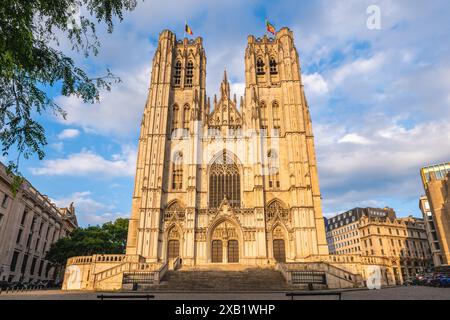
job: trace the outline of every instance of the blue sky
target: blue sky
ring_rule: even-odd
[[[21,172],[41,191],[63,207],[74,200],[80,225],[97,224],[130,214],[139,126],[150,78],[150,66],[159,32],[168,27],[182,37],[186,18],[197,36],[203,36],[207,57],[207,90],[210,97],[218,91],[224,68],[228,71],[233,91],[239,95],[243,93],[244,73],[244,53],[247,35],[261,36],[265,33],[264,20],[266,16],[278,28],[286,26],[293,30],[301,61],[304,84],[313,119],[324,212],[327,216],[358,206],[391,206],[400,216],[413,215],[419,216],[418,199],[423,192],[419,172],[421,166],[450,160],[450,24],[447,16],[450,11],[450,3],[444,0],[428,1],[385,0],[313,1],[212,1],[202,0],[180,1],[167,0],[162,3],[155,1],[139,2],[135,12],[125,14],[125,20],[116,26],[113,34],[106,33],[104,25],[98,28],[102,45],[99,56],[87,58],[72,54],[77,62],[96,75],[109,68],[122,78],[122,83],[114,86],[112,92],[103,92],[99,104],[86,105],[74,98],[59,97],[56,90],[48,89],[69,114],[65,121],[48,114],[42,117],[48,136],[45,161],[33,159],[21,162]],[[381,8],[381,30],[369,30],[366,25],[368,6],[374,4]],[[60,48],[69,53],[68,44],[63,41]]]

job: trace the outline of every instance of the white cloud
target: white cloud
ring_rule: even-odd
[[[420,168],[426,165],[448,161],[450,157],[450,124],[445,121],[436,121],[424,124],[419,124],[409,129],[397,123],[388,124],[384,127],[377,127],[377,123],[364,126],[364,133],[369,136],[361,141],[362,134],[354,134],[352,138],[343,139],[337,133],[327,140],[320,136],[327,135],[327,131],[323,130],[315,131],[319,141],[324,141],[325,143],[317,144],[318,162],[320,180],[324,198],[336,199],[336,203],[324,201],[325,205],[333,207],[338,203],[348,202],[343,194],[351,195],[355,203],[364,201],[368,199],[391,198],[417,197],[423,192],[419,172]],[[373,143],[368,144],[338,143],[342,140],[365,142],[365,139]],[[328,132],[333,132],[332,126],[327,125]],[[342,130],[337,126],[336,131]]]
[[[384,54],[378,54],[373,57],[368,59],[359,59],[355,61],[340,67],[335,71],[333,78],[333,82],[335,86],[342,84],[347,78],[352,77],[358,77],[367,75],[374,71],[379,70],[385,59]]]
[[[56,151],[58,152],[62,152],[64,147],[64,143],[62,142],[57,142],[50,145],[50,147]]]
[[[367,145],[372,144],[372,142],[366,138],[354,133],[352,134],[348,134],[343,137],[339,140],[338,139],[338,143],[351,143],[356,144]]]
[[[313,74],[305,74],[303,77],[303,82],[305,86],[307,94],[323,95],[327,93],[329,91],[327,82],[324,79],[321,74],[315,73]]]
[[[79,153],[72,154],[64,158],[45,160],[42,163],[41,167],[34,167],[30,169],[33,175],[60,176],[90,176],[111,178],[116,177],[134,177],[136,161],[136,150],[126,146],[121,154],[112,155],[112,159],[107,159],[98,154],[88,150],[83,150]]]
[[[62,124],[82,126],[86,132],[102,134],[107,136],[118,137],[127,137],[138,131],[141,118],[144,110],[150,75],[149,65],[145,64],[134,69],[123,73],[118,72],[123,82],[115,85],[110,92],[101,92],[100,98],[100,102],[92,104],[86,104],[81,100],[75,97],[59,97],[55,100],[64,108],[67,113],[67,119],[58,119]]]
[[[129,218],[129,213],[113,212],[116,205],[99,202],[94,199],[91,191],[83,191],[81,192],[75,192],[68,196],[58,199],[52,200],[58,207],[68,207],[72,202],[74,205],[78,221],[80,225],[93,225],[102,224],[106,222],[113,221],[120,217]]]
[[[80,131],[76,129],[65,129],[58,135],[58,139],[62,140],[75,138],[79,136],[80,135]]]

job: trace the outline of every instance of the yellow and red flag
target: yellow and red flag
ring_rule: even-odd
[[[193,32],[189,25],[188,25],[186,21],[185,26],[185,32],[190,35],[193,35]]]
[[[266,18],[266,27],[267,31],[273,34],[274,35],[276,34],[276,30],[273,24],[271,24]]]

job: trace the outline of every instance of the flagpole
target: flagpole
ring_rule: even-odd
[[[185,19],[184,34],[183,39],[186,38],[186,32],[187,20]]]
[[[265,26],[266,32],[265,33],[268,38],[268,23],[267,25],[268,21],[267,16],[265,19]]]

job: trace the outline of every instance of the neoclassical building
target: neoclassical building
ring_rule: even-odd
[[[328,253],[325,235],[310,113],[303,88],[299,58],[291,31],[283,27],[274,39],[249,37],[245,57],[246,92],[238,104],[237,96],[231,97],[229,83],[225,71],[219,97],[214,96],[212,103],[206,92],[206,56],[201,39],[178,41],[172,31],[161,32],[153,63],[150,89],[142,121],[135,183],[128,241],[127,254],[143,256],[147,262],[159,262],[181,257],[184,265],[193,265],[217,263],[266,264],[276,261],[297,261],[311,255]]]
[[[206,55],[201,38],[177,40],[175,34],[167,30],[161,33],[153,61],[150,87],[141,125],[136,173],[126,255],[97,255],[69,259],[63,289],[118,289],[125,285],[158,284],[168,269],[187,268],[209,268],[233,266],[244,266],[280,270],[287,282],[293,284],[308,284],[312,282],[332,288],[359,286],[366,267],[376,264],[383,267],[385,276],[389,273],[387,261],[377,257],[333,257],[329,255],[322,212],[311,118],[301,76],[299,56],[294,44],[293,32],[283,27],[274,38],[249,36],[245,56],[245,92],[243,97],[232,96],[226,72],[220,87],[220,93],[211,99],[206,95]]]

